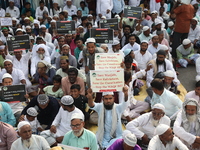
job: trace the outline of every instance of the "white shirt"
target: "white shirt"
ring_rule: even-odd
[[[45,36],[43,37],[46,42],[52,43],[52,35],[49,33],[45,32]],[[39,35],[38,36],[39,38]]]
[[[10,7],[7,7],[6,9],[6,13],[8,13],[12,16],[11,17],[19,18],[20,16],[20,12],[18,7],[14,6],[13,10],[12,8],[11,10]]]
[[[64,136],[67,132],[71,130],[70,124],[71,126],[71,120],[70,122],[72,114],[77,113],[81,113],[83,114],[81,110],[75,107],[75,109],[73,111],[69,112],[66,110],[64,110],[61,106],[59,110],[59,111],[54,120],[52,124],[52,125],[56,126],[57,131],[56,133],[56,137]]]
[[[152,45],[154,44],[151,44],[149,45],[147,50],[153,55],[153,54],[158,52],[160,49],[162,45],[163,44],[159,44],[158,42],[158,47],[157,48]]]
[[[5,17],[5,10],[2,8],[0,8],[0,17]]]
[[[143,32],[138,36],[140,40],[141,41],[145,40],[149,42],[152,38],[152,33],[151,35],[150,33],[148,37],[143,34]]]
[[[43,13],[44,11],[48,12],[49,15],[49,13],[48,9],[45,5],[42,11],[39,6],[38,8],[37,6],[35,14],[36,19],[38,19],[38,17],[43,17]]]
[[[129,0],[129,6],[136,7],[138,7],[140,4],[140,0]]]
[[[156,128],[157,127],[153,126],[151,119],[152,119],[152,112],[148,112],[150,113],[146,113],[133,120],[126,125],[126,129],[131,131],[136,137],[140,139],[141,138],[146,134],[150,140],[154,135],[154,132]],[[165,124],[169,126],[170,126],[170,118],[165,115],[159,120],[159,124]]]
[[[173,137],[173,139],[172,143],[170,143],[166,144],[166,147],[164,146],[160,139],[158,135],[154,136],[150,141],[150,142],[148,146],[148,150],[176,150],[177,147],[179,150],[188,150],[188,149],[177,137]]]
[[[140,50],[140,45],[139,44],[135,42],[132,47],[132,45],[130,45],[130,43],[127,44],[120,50],[123,51],[127,49],[130,49],[134,51]]]
[[[42,127],[37,119],[37,117],[32,121],[30,121],[28,120],[26,115],[25,114],[24,121],[25,121],[29,122],[31,126],[32,130],[34,133],[35,135],[37,132],[37,128],[40,128],[38,127],[42,128]]]
[[[6,38],[3,33],[1,33],[1,40],[4,44],[8,41],[5,39],[8,37],[12,37],[12,35],[8,34],[8,36]]]
[[[136,60],[138,64],[138,68],[141,69],[146,69],[147,65],[147,64],[151,59],[152,61],[152,56],[150,52],[148,51],[147,50],[143,56],[140,51],[139,49],[138,51],[136,51],[134,52],[135,56],[135,60]]]
[[[64,5],[63,11],[66,10],[68,11],[68,14],[69,16],[76,15],[77,11],[77,10],[76,6],[72,5],[71,5],[70,9],[67,5],[65,7]]]
[[[102,16],[106,16],[107,19],[111,18],[111,11],[113,8],[113,0],[97,0],[96,11],[97,15],[102,14]],[[109,8],[110,12],[110,13],[107,14],[107,11]]]
[[[192,98],[196,99],[199,105],[200,105],[200,98],[197,94],[196,96],[195,90],[189,92],[185,95],[185,99]]]
[[[195,39],[199,40],[200,38],[200,27],[198,24],[194,30],[190,27],[189,34],[188,35],[188,39],[192,40],[190,41],[193,42],[194,42]]]

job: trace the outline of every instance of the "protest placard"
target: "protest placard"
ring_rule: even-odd
[[[26,98],[23,96],[26,94],[25,85],[13,85],[9,86],[4,86],[0,87],[0,99],[1,101],[10,102],[21,102],[26,101]]]
[[[142,15],[142,8],[140,7],[133,7],[126,5],[124,8],[124,17],[129,18],[135,18],[140,19]]]
[[[110,19],[106,19],[100,20],[100,28],[109,28],[114,30],[118,30],[118,18],[114,18]]]
[[[3,17],[1,18],[0,19],[0,25],[3,26],[12,26],[12,18],[10,17]]]
[[[122,62],[122,58],[121,54],[117,53],[96,53],[95,56],[95,70],[100,70],[115,69],[121,69],[120,63],[121,64]]]
[[[58,144],[58,146],[59,146],[64,150],[85,150],[85,149],[74,147],[62,144]]]
[[[123,85],[124,87],[124,70],[120,69],[118,70],[90,70],[90,76],[91,88],[93,91],[94,92],[107,92],[118,91],[122,91]]]
[[[57,21],[56,23],[57,33],[60,34],[75,34],[76,33],[75,28],[75,21]]]
[[[107,43],[112,44],[113,42],[113,29],[109,29],[97,28],[93,28],[91,29],[90,30],[90,36],[91,38],[95,38],[97,44],[98,43],[104,43],[109,44]]]
[[[7,38],[7,42],[8,50],[11,51],[16,51],[30,49],[30,46],[29,35],[21,35],[19,36],[15,36],[9,37]]]

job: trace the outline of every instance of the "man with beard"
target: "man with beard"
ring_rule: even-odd
[[[140,70],[145,69],[146,69],[147,64],[151,59],[152,61],[152,55],[148,50],[147,52],[148,45],[148,41],[144,40],[143,40],[140,45],[140,50],[134,52],[135,56],[135,59],[138,64],[138,66],[137,66]]]
[[[152,68],[148,71],[147,72],[147,86],[150,87],[150,84],[152,80],[153,80],[157,73],[162,72],[164,72],[168,70],[172,70],[174,73],[174,83],[178,84],[177,85],[181,82],[177,79],[177,76],[172,64],[169,60],[166,59],[166,52],[163,50],[159,50],[157,53],[157,58],[154,59],[148,62],[148,65],[152,65]]]
[[[124,57],[124,53],[119,49],[121,49],[120,44],[121,43],[117,40],[114,40],[112,45],[112,49],[110,49],[109,48],[108,53],[117,53],[121,54],[122,57]]]
[[[76,68],[77,66],[77,62],[75,57],[69,53],[70,49],[70,46],[68,44],[64,44],[61,49],[60,54],[59,56],[59,53],[56,59],[56,69],[59,69],[60,67],[60,59],[63,58],[68,59],[69,60],[69,64],[74,67]]]
[[[151,41],[152,39],[152,44],[149,45],[147,50],[153,55],[160,50],[162,45],[160,44],[159,43],[159,39],[158,35],[154,34],[153,36],[152,34],[152,38]]]
[[[184,39],[182,43],[179,47],[178,46],[176,50],[178,62],[182,67],[186,68],[188,64],[195,64],[196,60],[200,55],[198,54],[196,54],[194,53],[194,49],[193,45],[189,39]]]
[[[122,47],[127,44],[129,43],[128,38],[131,33],[131,27],[129,25],[125,25],[123,28],[123,35],[120,42],[121,43],[121,47]]]
[[[190,32],[189,30],[188,38],[193,44],[198,46],[199,48],[199,44],[198,44],[200,41],[197,40],[199,40],[200,30],[200,26],[198,24],[198,20],[195,16],[191,21]]]
[[[94,133],[84,128],[85,123],[84,122],[84,115],[80,113],[73,113],[71,117],[71,125],[70,125],[72,130],[65,134],[63,139],[62,144],[66,145],[80,148],[85,149],[93,150],[97,150],[97,141],[96,137]]]
[[[77,7],[73,5],[72,6],[72,1],[70,0],[66,0],[66,4],[63,8],[63,12],[65,10],[67,10],[69,16],[75,15],[77,11]]]
[[[63,78],[62,79],[62,89],[64,93],[64,95],[69,95],[70,93],[70,91],[71,85],[75,84],[79,84],[81,88],[80,93],[81,95],[85,95],[85,87],[84,80],[82,78],[78,77],[78,70],[75,68],[69,68],[68,71],[68,76]]]
[[[14,6],[15,5],[14,0],[9,0],[9,5],[6,9],[6,13],[9,13],[11,17],[19,18],[20,16],[20,12],[18,7]]]
[[[35,16],[37,20],[40,16],[41,17],[43,18],[43,12],[46,12],[44,11],[48,12],[48,9],[45,5],[44,1],[42,0],[39,2],[39,7],[36,8]]]
[[[151,82],[151,86],[153,91],[153,95],[151,101],[151,107],[153,108],[154,105],[158,103],[159,103],[165,106],[165,111],[166,115],[172,119],[177,115],[177,113],[182,106],[182,102],[177,95],[176,95],[170,91],[164,88],[164,85],[162,80],[157,78]]]
[[[176,120],[174,124],[174,131],[175,135],[179,137],[188,147],[188,148],[192,150],[196,149],[200,149],[200,116],[198,101],[193,98],[187,98],[183,104],[182,110],[178,113]]]
[[[92,110],[96,111],[98,114],[98,126],[97,137],[98,143],[102,149],[104,149],[111,145],[114,141],[121,137],[122,133],[121,116],[124,110],[125,110],[129,103],[128,96],[128,87],[124,86],[123,89],[124,96],[124,100],[123,102],[119,104],[115,104],[114,101],[114,93],[112,92],[103,92],[102,96],[103,102],[101,103],[94,103],[93,98],[93,93],[91,89],[88,90],[88,96],[87,94],[88,100],[88,104]]]
[[[50,149],[49,145],[46,140],[42,137],[38,135],[32,135],[32,130],[29,122],[25,121],[23,121],[19,123],[17,127],[18,129],[18,133],[20,137],[21,138],[19,138],[14,142],[13,143],[11,147],[11,150],[28,150],[26,149],[48,150]]]
[[[40,31],[39,35],[42,37],[43,37],[46,42],[50,42],[51,44],[52,40],[52,35],[51,34],[46,32],[46,26],[45,25],[41,25],[40,27]]]
[[[173,132],[171,128],[170,127],[170,126],[163,124],[159,124],[161,125],[158,125],[155,131],[155,136],[151,139],[149,144],[148,146],[148,150],[177,150],[175,149],[184,150],[188,150],[187,146],[182,143],[179,139],[180,138],[175,137],[173,134]]]
[[[146,113],[133,120],[126,125],[126,129],[131,131],[138,139],[138,144],[145,149],[146,149],[148,145],[150,140],[154,135],[155,130],[158,125],[161,124],[165,124],[169,126],[170,124],[170,119],[165,114],[165,107],[161,104],[157,103],[152,107],[152,111],[148,113]]]
[[[148,26],[144,26],[143,28],[143,32],[138,36],[140,40],[140,41],[147,40],[145,41],[150,41],[152,37],[152,35],[150,33],[150,28]]]
[[[185,99],[192,98],[196,99],[199,105],[200,103],[200,81],[198,81],[195,85],[195,90],[189,92],[185,95]]]
[[[66,77],[69,75],[67,73],[69,68],[74,68],[74,67],[69,65],[69,60],[67,59],[61,59],[60,62],[60,66],[61,68],[56,71],[56,74],[60,75],[62,77]],[[81,72],[81,71],[76,68],[78,71],[78,77],[82,78],[84,81],[85,82],[86,82],[86,78]]]

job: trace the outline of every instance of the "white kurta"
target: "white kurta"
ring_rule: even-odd
[[[195,63],[196,65],[196,70],[197,74],[196,79],[197,83],[200,79],[200,57],[198,58],[197,59]]]
[[[197,95],[196,94],[194,90],[189,92],[185,95],[185,99],[192,98],[196,99],[199,105],[200,105],[200,97]]]
[[[18,7],[14,6],[13,10],[12,8],[11,10],[10,7],[7,7],[6,9],[6,13],[8,13],[12,16],[11,17],[19,18],[20,16],[20,12]]]
[[[38,17],[43,17],[43,13],[44,11],[48,12],[49,15],[49,13],[48,9],[45,5],[43,10],[41,10],[39,6],[38,8],[37,6],[35,14],[36,19],[38,19]]]
[[[189,34],[188,35],[188,39],[192,40],[190,41],[193,42],[195,41],[193,40],[199,40],[200,38],[200,27],[198,24],[194,30],[190,27]]]
[[[136,51],[134,52],[135,56],[135,60],[136,60],[138,64],[138,68],[141,70],[142,69],[146,69],[147,68],[147,64],[151,59],[152,61],[152,56],[150,52],[149,51],[145,51],[147,52],[143,55],[141,53],[139,49],[138,51]]]
[[[162,46],[162,44],[158,44],[158,47],[157,48],[155,47],[151,44],[147,47],[149,48],[147,49],[152,55],[158,52]]]
[[[97,15],[102,14],[102,16],[104,16],[108,19],[112,18],[111,17],[111,11],[113,8],[113,0],[97,0],[97,6],[96,11]],[[110,10],[109,14],[108,12],[107,14],[107,10]]]
[[[5,10],[2,8],[0,8],[0,17],[5,17]]]
[[[31,126],[33,133],[36,134],[37,132],[37,128],[40,128],[38,127],[42,128],[42,127],[37,119],[37,117],[32,121],[30,121],[28,120],[26,115],[25,114],[24,121],[25,121],[29,122]]]
[[[64,5],[63,11],[66,10],[68,11],[68,14],[69,16],[76,15],[77,11],[77,10],[76,6],[72,5],[71,5],[70,9],[67,5],[65,7]]]
[[[71,115],[75,113],[81,113],[83,114],[81,110],[75,107],[75,109],[71,112],[66,111],[68,110],[64,110],[61,106],[59,110],[59,111],[54,120],[52,124],[52,125],[56,126],[57,130],[57,131],[55,136],[57,137],[64,136],[67,132],[71,130],[70,123],[71,125]]]
[[[23,145],[22,140],[23,139],[19,138],[15,141],[13,143],[11,147],[11,150],[49,150],[50,148],[50,147],[46,140],[42,137],[38,135],[32,135],[32,143],[30,147],[28,148]]]
[[[160,139],[158,135],[155,136],[151,139],[149,144],[148,146],[148,150],[176,150],[177,147],[179,150],[188,150],[187,146],[182,143],[177,137],[174,137],[172,143],[166,145],[166,147],[164,146]]]
[[[140,50],[140,45],[139,44],[135,42],[133,46],[129,43],[124,46],[121,50],[122,51],[127,50],[125,49],[130,49],[134,51]]]
[[[152,38],[152,34],[151,33],[148,37],[143,34],[143,32],[138,36],[140,40],[141,41],[145,40],[149,42]]]
[[[141,138],[146,134],[150,140],[154,135],[154,132],[156,128],[157,127],[154,127],[151,120],[152,118],[152,112],[148,112],[150,113],[146,113],[133,120],[126,125],[126,129],[131,131],[136,137],[140,139]],[[169,126],[170,126],[170,118],[165,115],[159,120],[159,124],[165,124]]]

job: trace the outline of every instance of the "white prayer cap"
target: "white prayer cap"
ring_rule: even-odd
[[[141,44],[143,43],[147,43],[148,45],[148,41],[147,40],[143,40],[142,39]]]
[[[82,26],[78,26],[78,28],[85,28]]]
[[[161,45],[161,49],[160,47],[161,50],[165,50],[165,51],[170,49],[165,45]]]
[[[84,121],[84,115],[81,113],[73,113],[71,117],[71,120],[76,119],[80,119]]]
[[[28,29],[31,29],[31,26],[27,26],[24,28]]]
[[[30,123],[26,121],[23,121],[19,122],[19,123],[17,127],[18,130],[20,130],[20,128],[26,125],[30,125]]]
[[[151,14],[155,14],[159,13],[155,10],[151,12]]]
[[[43,24],[39,27],[41,28],[45,28],[47,27]]]
[[[44,105],[48,103],[49,99],[47,95],[45,94],[40,94],[39,96],[38,94],[37,101],[40,105]]]
[[[33,107],[31,107],[27,109],[27,113],[28,115],[36,117],[38,114],[37,110]]]
[[[30,20],[30,18],[29,17],[25,17],[24,20]]]
[[[14,0],[9,0],[9,2],[14,2]]]
[[[58,4],[57,0],[54,0],[53,3],[57,3]]]
[[[123,52],[126,57],[132,50],[130,49],[125,49]]]
[[[56,17],[58,18],[60,17],[56,14],[52,17]],[[62,12],[66,12],[68,11],[64,11]]]
[[[164,72],[164,75],[168,77],[174,78],[174,72],[171,70],[166,70],[168,71]]]
[[[108,45],[106,44],[101,44],[100,48],[101,47],[108,47]]]
[[[149,10],[145,8],[143,11],[147,11]]]
[[[20,28],[19,28],[14,32],[17,33],[19,31],[24,32],[24,30]]]
[[[187,45],[191,43],[192,42],[188,39],[184,39],[182,43],[183,45]]]
[[[114,93],[112,92],[104,92],[103,91],[102,96],[110,95],[114,95]]]
[[[196,99],[193,98],[188,98],[188,99],[186,99],[185,101],[188,100],[189,102],[186,105],[197,106],[198,102],[196,101]],[[190,100],[190,101],[189,100]],[[195,101],[195,102],[194,102]],[[196,102],[196,103],[195,102]]]
[[[123,138],[125,143],[129,146],[134,147],[136,145],[137,141],[137,139],[135,135],[131,133],[126,132],[128,133],[124,135]]]
[[[162,24],[163,23],[160,19],[156,19],[155,21],[155,25]]]
[[[159,124],[156,128],[155,131],[155,135],[161,135],[165,133],[170,127],[167,125],[163,124]]]
[[[118,45],[120,43],[119,40],[114,40],[112,45],[115,46],[113,45]]]
[[[170,27],[174,25],[174,22],[173,21],[169,21],[168,24],[169,28]]]
[[[18,21],[17,20],[15,17],[12,17],[12,20]]]
[[[6,73],[2,76],[2,80],[6,78],[11,78],[12,80],[12,76],[8,73]]]
[[[74,103],[74,99],[69,95],[65,95],[67,96],[63,96],[61,99],[61,103],[64,105],[70,105]]]
[[[86,42],[85,43],[85,44],[90,43],[96,43],[96,40],[93,38],[87,38]]]
[[[7,62],[7,61],[12,63],[13,62],[9,59],[4,60],[4,63]]]
[[[66,1],[70,1],[72,0],[68,0]]]
[[[63,10],[63,12],[67,12],[68,14],[68,11],[67,10]],[[59,16],[57,15],[56,13],[57,17]],[[55,16],[55,15],[54,14],[54,16]]]
[[[101,19],[106,19],[106,16],[102,16]]]
[[[92,14],[88,14],[87,18],[88,17],[92,17]]]
[[[159,109],[164,111],[162,112],[165,112],[165,108],[164,105],[163,105],[159,103],[155,104],[152,108],[153,109]]]
[[[0,48],[0,50],[3,50],[5,47],[5,45],[1,45]]]
[[[56,24],[56,20],[51,20],[50,23],[55,22]]]
[[[153,39],[155,36],[159,36],[157,34],[153,34],[152,37]]]
[[[198,20],[195,16],[194,18],[191,19],[194,20],[198,22]]]
[[[144,26],[143,29],[143,31],[146,31],[150,29],[148,26]]]
[[[69,48],[71,47],[67,44],[65,44],[61,47],[63,48],[64,47],[69,47]]]

